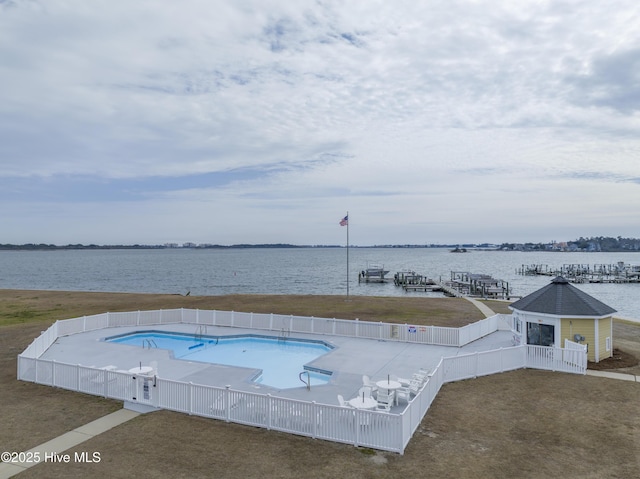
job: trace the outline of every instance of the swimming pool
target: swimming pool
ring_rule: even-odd
[[[105,341],[147,348],[158,348],[171,350],[175,359],[204,362],[256,369],[260,369],[263,373],[251,379],[255,382],[277,388],[285,389],[305,386],[300,379],[300,372],[307,371],[302,377],[307,381],[307,375],[313,385],[328,384],[331,372],[315,370],[306,364],[334,349],[324,342],[302,340],[289,338],[283,339],[253,335],[228,336],[224,337],[201,336],[153,331],[144,331],[106,338]]]

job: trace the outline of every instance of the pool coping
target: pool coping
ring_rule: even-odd
[[[187,333],[171,331],[164,331],[157,329],[146,329],[127,333],[104,337],[101,341],[114,344],[142,347],[137,345],[121,342],[117,340],[140,335],[161,335],[177,337],[211,343],[215,341],[215,345],[210,347],[218,346],[220,341],[246,339],[257,339],[280,343],[296,343],[306,345],[315,345],[325,347],[325,351],[319,352],[318,357],[314,358],[302,365],[300,374],[307,372],[328,376],[326,382],[330,381],[333,371],[311,365],[319,357],[330,352],[336,347],[327,341],[316,339],[306,339],[295,337],[283,337],[271,335],[251,333],[239,334],[220,334],[216,335]],[[186,356],[191,349],[193,353],[205,351],[201,349],[195,351],[196,347],[204,344],[188,346],[187,351],[181,356],[176,356],[176,348],[172,349],[155,346],[156,348],[168,351],[171,358],[177,361],[185,361],[231,367],[254,369],[258,372],[247,377],[249,381],[254,383],[273,387],[277,389],[286,389],[276,385],[260,381],[264,374],[264,369],[250,366],[244,366],[217,361],[209,361]]]

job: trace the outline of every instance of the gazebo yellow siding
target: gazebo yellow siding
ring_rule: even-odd
[[[574,335],[579,334],[585,338],[585,339],[579,343],[588,345],[588,361],[595,361],[596,341],[595,320],[591,318],[561,318],[561,327],[562,347],[564,347],[564,340],[567,339],[575,342]]]
[[[561,318],[561,341],[563,345],[565,339],[575,341],[574,335],[579,334],[585,338],[581,343],[588,345],[588,361],[598,361],[612,356],[613,352],[612,335],[612,317],[608,317],[599,319],[591,318]]]
[[[611,316],[606,318],[602,318],[598,320],[598,352],[599,354],[598,361],[608,358],[613,356],[613,320]]]

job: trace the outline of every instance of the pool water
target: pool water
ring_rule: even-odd
[[[283,389],[305,386],[299,379],[300,372],[305,371],[305,365],[330,351],[331,347],[321,342],[306,341],[289,338],[285,340],[259,336],[241,336],[225,337],[197,336],[174,333],[151,332],[147,331],[108,338],[106,340],[111,342],[142,347],[160,348],[172,351],[176,359],[204,362],[257,369],[262,369],[262,374],[253,380],[255,382]],[[331,375],[308,369],[311,385],[320,385],[328,383]],[[307,380],[306,372],[302,377]]]

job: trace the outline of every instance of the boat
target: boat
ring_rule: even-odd
[[[457,247],[452,250],[450,250],[450,252],[455,253],[466,253],[468,249],[464,248]]]
[[[384,276],[390,272],[384,269],[383,265],[369,265],[366,270],[362,270],[359,274],[359,282],[374,283],[384,283],[390,280]]]

